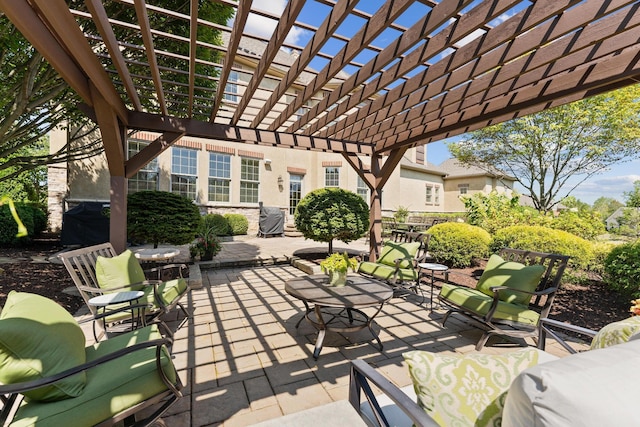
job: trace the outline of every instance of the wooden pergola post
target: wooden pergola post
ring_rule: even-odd
[[[344,157],[368,186],[370,190],[370,199],[369,260],[374,262],[380,254],[382,243],[382,222],[381,218],[382,214],[382,191],[384,186],[399,163],[407,149],[407,146],[393,149],[382,165],[382,155],[375,154],[370,157],[371,161],[371,165],[364,164],[360,158],[354,154],[342,153]]]

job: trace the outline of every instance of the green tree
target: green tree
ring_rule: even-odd
[[[598,214],[603,221],[612,214],[619,208],[625,206],[623,203],[615,199],[603,196],[595,200],[592,207],[594,213]]]
[[[0,181],[12,181],[27,171],[49,164],[77,160],[94,156],[102,152],[102,145],[94,124],[76,107],[81,100],[43,57],[27,41],[2,12],[0,12],[0,116]],[[145,46],[126,26],[114,25],[113,29],[118,39],[122,41],[123,54],[131,61],[129,70],[134,77],[134,82],[141,86],[147,85],[146,70],[136,65],[136,61],[147,62],[145,50],[136,46]],[[195,96],[210,99],[216,87],[216,67],[208,67],[196,62]],[[214,23],[225,24],[233,14],[234,8],[210,1],[199,0],[198,9],[199,16]],[[169,18],[162,14],[150,14],[149,19],[162,30],[177,37],[189,39],[189,26],[177,18]],[[51,130],[69,123],[67,144],[52,153],[47,150],[29,150],[30,147],[37,147]],[[131,16],[136,11],[133,7],[120,2],[105,2],[109,17],[132,23]],[[153,41],[158,49],[188,55],[189,45],[175,38],[158,37]],[[175,73],[164,76],[168,83],[164,86],[166,91],[184,92],[188,73]],[[213,28],[198,26],[198,41],[221,46],[220,31]],[[188,72],[188,62],[164,55],[158,55],[158,65]],[[188,14],[189,3],[183,0],[159,0],[153,4]],[[197,52],[198,58],[207,62],[220,62],[219,52],[208,47],[199,46]],[[142,101],[148,107],[158,108],[154,97],[143,97]],[[210,109],[205,111],[194,111],[194,117],[207,120]],[[87,20],[86,31],[98,34],[92,22]],[[75,7],[84,9],[83,1],[71,0]],[[103,44],[96,44],[95,49],[107,49]]]
[[[634,181],[634,187],[631,191],[622,193],[626,202],[626,207],[640,207],[640,181]]]
[[[320,188],[309,193],[298,203],[295,214],[295,226],[307,238],[316,241],[329,243],[328,253],[334,252],[332,244],[334,239],[348,243],[363,236],[369,228],[369,208],[360,196],[352,192],[337,188]]]
[[[515,178],[527,191],[538,211],[547,212],[585,180],[614,164],[630,160],[639,156],[640,123],[640,86],[636,85],[502,123],[470,133],[467,138],[459,142],[449,144],[449,150],[461,164],[474,165],[494,173],[498,170]]]
[[[194,239],[201,221],[201,217],[197,206],[188,199],[174,193],[159,191],[141,191],[128,195],[128,201],[127,230],[129,239],[134,242],[141,243],[153,243],[155,249],[160,242],[179,245],[191,243]]]

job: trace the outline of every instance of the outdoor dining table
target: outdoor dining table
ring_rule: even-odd
[[[330,286],[328,275],[321,274],[300,277],[288,280],[285,284],[285,291],[290,295],[302,301],[306,311],[304,315],[296,324],[296,329],[305,318],[319,331],[313,354],[314,359],[318,358],[322,348],[326,331],[332,331],[342,333],[353,332],[368,328],[382,350],[383,346],[378,334],[373,330],[372,325],[374,319],[382,309],[383,305],[393,297],[393,291],[391,287],[377,280],[359,275],[348,276],[347,285],[340,287]],[[371,315],[367,315],[362,309],[371,307],[375,312]]]

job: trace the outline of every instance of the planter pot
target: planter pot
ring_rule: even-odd
[[[213,258],[213,253],[205,253],[201,255],[200,258],[201,261],[211,261]]]
[[[329,282],[330,286],[338,287],[342,287],[346,285],[347,283],[347,272],[332,271],[330,272],[329,273]]]

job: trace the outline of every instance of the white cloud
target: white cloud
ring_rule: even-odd
[[[245,27],[245,31],[251,34],[259,36],[267,39],[271,38],[278,22],[277,20],[258,15],[254,13],[250,13]],[[270,0],[253,4],[252,9],[256,9],[271,13],[280,17],[286,6],[286,0]],[[300,39],[308,32],[304,30],[293,26],[287,37],[286,42],[292,44],[299,44]]]

